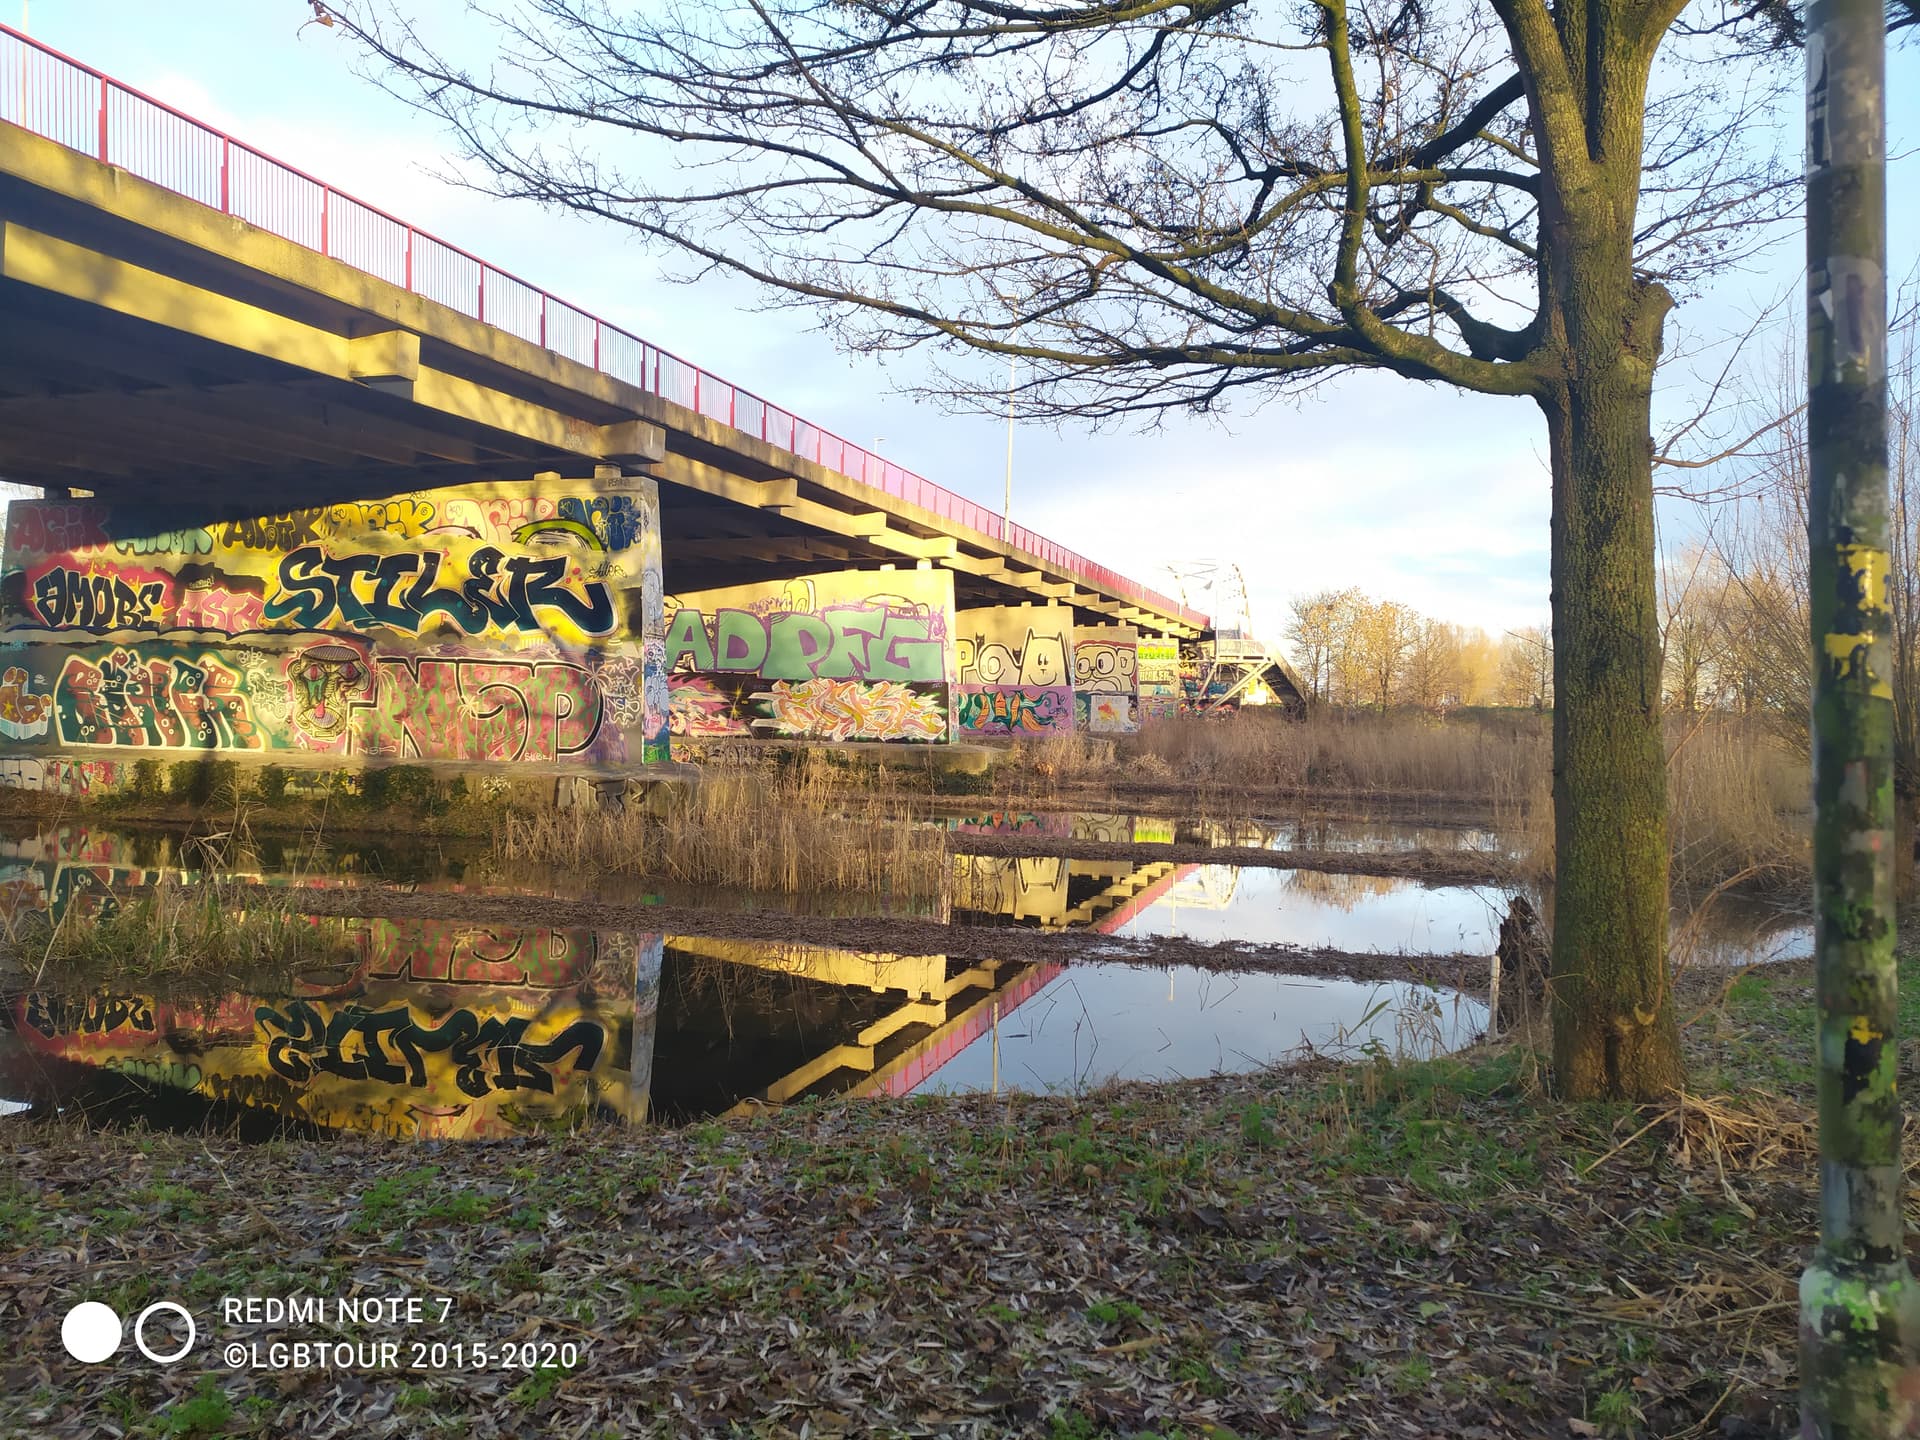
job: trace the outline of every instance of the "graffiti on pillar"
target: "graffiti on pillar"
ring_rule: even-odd
[[[18,666],[9,666],[0,677],[0,735],[16,740],[32,739],[47,734],[53,706],[52,695],[33,692],[28,671]]]
[[[461,765],[519,763],[616,767],[668,759],[671,700],[667,684],[657,487],[649,480],[496,483],[266,514],[208,516],[206,506],[110,505],[95,501],[17,502],[9,508],[4,581],[0,581],[0,737],[26,747],[210,751],[269,758],[279,751]],[[890,612],[891,629],[865,636],[849,625],[827,647],[872,670],[897,662],[916,674],[927,664],[911,647],[932,632]],[[0,785],[50,789],[51,761],[35,753],[4,757]],[[808,655],[821,641],[812,625],[782,641]]]
[[[681,595],[668,599],[663,656],[671,730],[689,739],[735,737],[934,742],[951,738],[953,609],[951,572],[835,572],[800,580]]]
[[[1022,687],[960,689],[955,698],[955,712],[961,730],[975,735],[1018,736],[1039,735],[1072,729],[1073,712],[1071,688],[1028,690]]]
[[[1141,636],[1137,643],[1137,676],[1140,719],[1144,722],[1167,718],[1178,713],[1181,695],[1181,668],[1178,642],[1172,638]]]
[[[137,645],[67,653],[52,694],[58,739],[70,745],[131,746],[179,750],[260,750],[265,743],[252,715],[239,674],[211,652],[181,652],[172,647]]]
[[[1076,723],[1091,733],[1128,733],[1138,729],[1138,632],[1131,626],[1078,627],[1075,631],[1075,689]]]
[[[974,608],[958,613],[956,721],[963,733],[984,736],[1029,736],[1071,730],[1074,721],[1071,611],[1064,607],[1007,606]]]
[[[54,562],[27,573],[28,604],[46,629],[98,631],[154,629],[160,625],[171,588],[170,578],[135,566],[120,566],[110,573],[91,566],[83,570]]]
[[[832,740],[906,740],[933,741],[945,738],[947,722],[943,699],[887,680],[873,683],[820,678],[797,683],[776,680],[764,698],[770,714],[751,722],[756,729],[783,736]]]

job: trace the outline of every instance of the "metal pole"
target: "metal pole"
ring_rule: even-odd
[[[1017,368],[1017,357],[1010,357],[1007,408],[1007,438],[1005,476],[1005,496],[1003,504],[1003,541],[1010,526],[1011,486],[1013,470],[1015,383]]]
[[[1000,1038],[999,1034],[1000,1002],[996,997],[992,1005],[992,1076],[990,1093],[998,1095],[1000,1088]]]
[[[1807,76],[1808,429],[1810,472],[1810,602],[1814,668],[1812,735],[1815,820],[1814,869],[1821,1238],[1800,1286],[1802,1433],[1813,1440],[1883,1440],[1920,1433],[1920,1373],[1913,1347],[1920,1330],[1920,1290],[1905,1261],[1900,1107],[1897,1096],[1893,745],[1886,391],[1885,72],[1882,0],[1814,0],[1808,13]]]

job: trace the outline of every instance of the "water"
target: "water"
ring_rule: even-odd
[[[1230,941],[1291,944],[1360,952],[1427,954],[1490,954],[1495,946],[1507,895],[1497,887],[1424,886],[1401,879],[1323,872],[1212,866],[1191,867],[1153,901],[1111,932],[1120,937],[1177,936],[1203,942]]]
[[[917,1087],[926,1094],[1010,1090],[1077,1093],[1114,1080],[1172,1080],[1254,1069],[1312,1052],[1356,1055],[1380,1050],[1395,1057],[1428,1058],[1460,1047],[1485,1029],[1486,1006],[1462,996],[1402,983],[1374,984],[1270,975],[1225,975],[1183,966],[1161,969],[1094,964],[1073,966],[1056,976],[1016,1009],[1000,1015],[997,1034],[982,1034]]]
[[[993,1089],[996,1027],[1000,1089],[1079,1090],[1113,1079],[1155,1080],[1259,1068],[1309,1048],[1430,1054],[1463,1044],[1485,1023],[1476,1001],[1420,988],[1104,963],[1062,967],[1011,932],[1001,960],[877,953],[629,930],[393,915],[362,919],[307,917],[329,958],[210,983],[138,977],[140,966],[0,978],[0,1121],[78,1109],[99,1122],[230,1128],[247,1137],[368,1132],[412,1139],[486,1138],[598,1123],[687,1120],[820,1095]],[[1274,942],[1361,952],[1490,953],[1505,904],[1500,889],[1235,866],[959,856],[936,918],[1037,929],[1087,929],[1121,937]],[[17,927],[30,916],[79,925],[112,914],[135,889],[226,875],[299,890],[400,880],[419,890],[574,897],[644,906],[662,899],[709,908],[791,908],[784,897],[680,891],[635,878],[500,866],[471,845],[255,846],[237,861],[171,835],[60,822],[0,838],[0,922]],[[1741,963],[1801,946],[1805,921],[1789,912],[1722,901],[1689,930],[1696,963]],[[1149,816],[998,818],[1083,838],[1171,839],[1181,827]],[[1343,838],[1408,848],[1424,828],[1374,829]],[[817,906],[859,915],[859,896]],[[1470,830],[1450,830],[1471,848],[1485,848]]]
[[[1289,819],[1180,819],[1160,814],[1054,811],[1006,807],[976,810],[946,817],[945,823],[956,832],[1050,836],[1121,843],[1172,843],[1279,850],[1294,849],[1357,853],[1390,853],[1420,850],[1513,853],[1513,847],[1496,832],[1473,823],[1381,817],[1305,816]]]

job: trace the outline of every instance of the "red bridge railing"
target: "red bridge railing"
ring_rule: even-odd
[[[1028,553],[1058,572],[1071,574],[1114,594],[1204,627],[1207,618],[983,507],[785,410],[307,174],[0,24],[0,119],[42,136],[548,349]]]

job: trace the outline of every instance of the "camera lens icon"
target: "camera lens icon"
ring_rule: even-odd
[[[141,1354],[154,1364],[169,1365],[178,1362],[190,1352],[197,1336],[197,1329],[191,1314],[175,1301],[157,1301],[143,1309],[133,1323],[134,1341]],[[123,1320],[111,1307],[99,1302],[87,1301],[74,1305],[62,1319],[61,1334],[64,1347],[72,1358],[87,1365],[104,1362],[120,1349],[124,1334]],[[159,1352],[149,1342],[146,1332],[150,1320],[161,1311],[177,1315],[185,1326],[185,1339],[171,1352]]]

